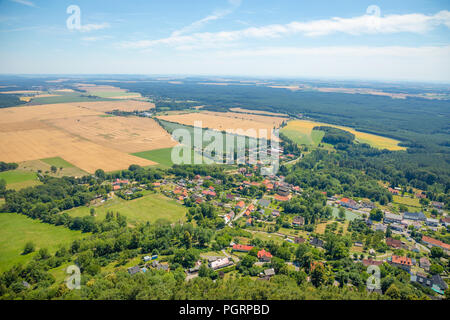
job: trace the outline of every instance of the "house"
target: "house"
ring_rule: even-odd
[[[431,263],[428,258],[424,257],[420,258],[419,262],[419,266],[424,269],[424,270],[429,271],[429,269],[431,265]]]
[[[398,240],[391,238],[387,238],[386,240],[386,244],[390,247],[396,249],[398,249],[402,247],[402,242],[399,240]]]
[[[288,196],[290,194],[290,190],[285,186],[280,186],[277,191],[277,194],[284,197]]]
[[[419,273],[418,273],[414,275],[411,275],[411,282],[415,282],[427,287],[429,287],[439,294],[443,295],[445,290],[449,287],[448,286],[439,275],[434,275],[430,278],[429,279],[426,275]]]
[[[280,216],[280,211],[276,210],[273,210],[272,212],[272,216],[276,217]]]
[[[375,266],[379,266],[384,263],[382,262],[384,261],[375,260],[368,258],[370,259],[363,259],[362,262],[365,267],[371,266],[371,265]]]
[[[153,259],[149,256],[144,256],[143,259],[144,262],[147,262],[152,260]]]
[[[252,218],[250,218],[246,221],[246,225],[249,226],[251,226],[253,221],[252,222]]]
[[[269,268],[271,269],[265,269],[264,271],[264,275],[268,277],[271,277],[275,275],[275,271],[274,268]]]
[[[127,270],[130,275],[133,275],[140,272],[140,267],[138,266],[134,266],[127,269]]]
[[[226,197],[227,200],[234,200],[235,198],[235,196],[231,194],[227,194]]]
[[[439,225],[439,220],[430,218],[427,218],[425,224],[426,222],[426,225],[433,227],[438,227]]]
[[[265,262],[270,262],[272,257],[271,253],[263,249],[259,251],[258,250],[257,256],[260,261]]]
[[[387,226],[383,224],[379,223],[374,226],[375,231],[377,231],[386,232]]]
[[[339,201],[338,202],[341,206],[357,210],[359,207],[358,203],[352,199],[347,198],[343,198]]]
[[[387,223],[400,223],[403,219],[402,215],[398,215],[390,213],[385,213],[384,218],[384,222]]]
[[[406,226],[398,223],[394,223],[390,225],[391,229],[395,231],[403,232],[405,230]]]
[[[294,242],[296,244],[300,244],[305,242],[306,240],[303,238],[299,237],[295,237]]]
[[[275,195],[275,200],[282,202],[289,201],[292,197],[293,196],[289,194],[288,196]]]
[[[238,244],[234,244],[232,248],[232,251],[244,252],[248,252],[254,248],[253,246]]]
[[[395,189],[389,187],[388,190],[388,191],[394,195],[399,195],[399,191]]]
[[[409,212],[405,212],[403,215],[403,219],[407,220],[418,221],[424,221],[426,220],[426,216],[422,213],[424,212],[415,212],[413,213]]]
[[[443,249],[446,254],[448,254],[450,250],[450,245],[443,242],[439,240],[426,236],[422,236],[422,241],[430,247],[439,247]]]
[[[303,226],[305,224],[305,220],[304,217],[298,216],[296,217],[294,217],[292,224],[294,226]]]
[[[214,261],[210,263],[210,267],[214,270],[215,270],[227,267],[228,266],[233,265],[233,263],[230,259],[226,257],[226,258],[219,259]]]
[[[260,201],[258,202],[261,207],[266,208],[269,206],[270,202],[269,200],[265,199],[260,199],[262,200],[258,200]]]
[[[441,220],[440,220],[442,224],[444,224],[446,227],[450,225],[450,217],[448,216],[441,218]]]
[[[323,247],[324,243],[323,241],[317,238],[312,238],[310,242],[310,244],[316,247]]]
[[[236,206],[235,208],[239,210],[242,210],[245,206],[245,202],[243,201],[239,201],[236,205]]]
[[[445,204],[442,202],[440,202],[432,201],[432,206],[438,209],[443,209],[443,208]]]
[[[409,272],[412,265],[412,262],[411,258],[400,256],[392,255],[389,259],[388,257],[388,262],[394,266],[398,267],[405,270]]]

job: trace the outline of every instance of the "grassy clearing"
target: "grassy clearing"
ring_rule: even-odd
[[[30,105],[50,104],[65,103],[78,102],[82,102],[103,101],[110,100],[112,99],[102,98],[98,97],[98,98],[89,97],[76,92],[65,92],[64,94],[57,96],[43,97],[33,98],[29,104]]]
[[[89,174],[61,158],[56,157],[54,158],[50,158],[38,160],[25,161],[20,163],[18,170],[35,173],[39,170],[43,173],[54,177],[71,176],[80,177]],[[51,165],[56,165],[57,169],[56,173],[51,173]],[[59,168],[63,167],[63,169]]]
[[[403,197],[401,196],[393,195],[393,203],[397,204],[401,204],[405,205],[409,207],[414,207],[421,208],[421,205],[418,198]]]
[[[314,132],[313,128],[317,126],[329,126],[338,128],[349,132],[355,135],[355,139],[359,142],[363,143],[367,143],[376,148],[392,150],[405,150],[405,148],[398,145],[399,141],[389,138],[363,132],[360,132],[348,127],[340,126],[317,122],[306,120],[292,120],[280,131],[299,144],[317,145],[323,137],[324,133],[320,131]]]
[[[14,170],[10,171],[0,172],[0,179],[1,179],[5,180],[8,186],[13,184],[22,183],[30,181],[37,181],[37,174],[33,172],[31,172],[20,170]]]
[[[11,267],[17,263],[25,263],[31,259],[34,254],[22,255],[21,254],[25,245],[28,241],[32,241],[35,245],[37,251],[41,248],[48,248],[51,253],[55,252],[60,245],[68,245],[74,240],[85,236],[79,231],[73,231],[63,227],[46,224],[41,222],[16,213],[0,213],[0,271],[4,271]]]
[[[173,164],[171,157],[172,148],[163,148],[165,149],[160,149],[134,153],[132,155],[156,162],[162,166],[160,167],[171,167]]]
[[[117,197],[99,206],[94,206],[97,219],[104,219],[108,211],[118,212],[121,214],[126,216],[129,223],[134,224],[141,222],[154,222],[160,219],[166,219],[172,222],[176,222],[185,219],[186,208],[177,202],[160,194],[150,194],[140,198],[129,201],[124,200]],[[67,213],[72,216],[79,217],[90,215],[90,207],[84,206],[68,210]]]
[[[348,210],[345,210],[345,219],[349,221],[352,221],[358,218],[363,218],[358,214]],[[335,207],[332,207],[332,216],[336,218],[339,217],[339,209]]]
[[[55,157],[51,158],[41,159],[41,161],[42,161],[52,166],[52,165],[58,168],[71,168],[75,166],[59,157]]]

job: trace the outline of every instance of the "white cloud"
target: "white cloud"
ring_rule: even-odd
[[[187,26],[175,31],[171,35],[171,37],[175,37],[180,36],[183,34],[189,33],[199,29],[208,23],[208,22],[220,19],[230,14],[241,5],[241,0],[228,0],[228,1],[232,8],[221,10],[217,10],[211,14],[201,19],[194,22]]]
[[[36,6],[33,2],[25,0],[12,0],[10,1],[14,2],[24,5],[32,7],[36,7]]]
[[[108,23],[103,23],[101,24],[91,24],[81,25],[80,29],[78,29],[82,32],[88,32],[95,31],[107,28],[110,26]]]
[[[120,44],[121,47],[134,48],[147,48],[162,45],[178,47],[179,46],[196,46],[200,47],[205,45],[209,46],[226,42],[232,42],[247,39],[266,39],[299,34],[310,37],[315,37],[341,33],[352,35],[375,34],[388,34],[405,32],[421,34],[425,33],[439,26],[444,25],[450,28],[450,12],[445,10],[433,15],[427,15],[419,13],[399,15],[392,15],[380,16],[367,14],[362,16],[350,18],[344,18],[336,17],[324,20],[316,20],[305,22],[299,22],[295,21],[288,24],[277,24],[258,27],[252,27],[235,31],[209,32],[197,33],[190,35],[183,35],[176,33],[169,37],[155,40],[144,40],[129,42],[124,42]]]

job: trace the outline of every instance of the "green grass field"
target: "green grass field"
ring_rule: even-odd
[[[185,218],[186,208],[177,202],[160,194],[153,194],[153,193],[137,199],[128,201],[116,197],[99,206],[94,207],[97,219],[104,219],[108,211],[118,212],[121,214],[126,216],[129,223],[134,224],[141,222],[154,222],[159,219],[166,219],[172,222],[176,222]],[[90,214],[90,207],[83,206],[66,211],[69,215],[82,217]]]
[[[94,95],[103,98],[122,97],[135,96],[139,94],[137,93],[126,92],[120,91],[92,91],[88,93],[91,95]]]
[[[57,250],[60,245],[68,245],[74,240],[85,236],[79,231],[73,231],[61,226],[57,226],[46,224],[17,213],[0,213],[0,271],[4,271],[11,267],[17,263],[25,263],[30,260],[35,253],[24,255],[21,254],[25,245],[28,241],[32,241],[35,245],[37,251],[41,248],[48,248],[52,254]]]
[[[171,167],[173,164],[171,157],[172,148],[163,148],[165,149],[160,149],[134,153],[132,155],[156,162],[162,167]]]
[[[5,180],[7,184],[14,183],[22,182],[30,180],[36,179],[37,177],[36,173],[29,172],[16,170],[14,170],[10,171],[0,172],[0,179],[4,179]]]
[[[28,105],[54,104],[59,103],[83,102],[102,101],[108,101],[112,99],[104,98],[99,98],[101,97],[96,98],[84,96],[79,93],[75,92],[67,92],[61,94],[57,96],[45,97],[36,98],[32,99]]]
[[[351,211],[347,210],[345,210],[345,219],[349,221],[352,221],[358,218],[362,218],[363,217]],[[339,217],[339,209],[335,207],[332,207],[332,216],[336,218],[337,217]]]
[[[310,134],[303,133],[295,130],[287,129],[282,129],[282,133],[284,134],[290,139],[300,145],[313,145],[317,146],[321,141],[325,133],[324,131],[316,130],[312,130]]]
[[[41,161],[42,161],[52,166],[52,165],[58,168],[71,168],[75,166],[59,157],[55,157],[51,158],[41,159]]]

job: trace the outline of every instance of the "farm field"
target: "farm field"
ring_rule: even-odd
[[[129,111],[140,110],[147,110],[153,108],[154,104],[142,101],[120,100],[114,101],[81,102],[7,108],[0,110],[0,161],[20,163],[26,161],[58,157],[64,159],[64,171],[71,175],[78,175],[85,172],[92,173],[97,169],[101,168],[106,171],[125,169],[132,164],[137,164],[143,166],[155,165],[157,163],[127,153],[145,151],[171,146],[176,144],[167,133],[153,120],[148,118],[128,117],[105,117],[105,112],[115,110]],[[71,163],[74,168],[70,169],[66,163]],[[47,168],[39,168],[40,170],[47,171]]]
[[[81,238],[84,236],[80,231],[73,231],[61,226],[57,226],[46,224],[41,222],[16,213],[0,213],[0,271],[4,271],[18,263],[25,263],[33,257],[34,253],[26,255],[21,255],[25,244],[29,241],[34,242],[36,251],[42,248],[48,248],[51,253],[54,253],[60,245],[69,245],[73,240]]]
[[[153,119],[140,117],[109,117],[87,116],[80,118],[74,118],[56,119],[50,121],[51,125],[74,136],[78,136],[98,144],[128,153],[139,152],[167,147],[171,147],[177,144],[165,130]]]
[[[99,206],[94,206],[97,219],[104,219],[108,211],[118,212],[127,217],[127,221],[132,224],[135,224],[139,222],[154,222],[160,219],[166,219],[172,222],[177,222],[185,219],[186,208],[174,200],[168,198],[161,194],[148,194],[141,198],[128,201],[121,199],[117,197]],[[66,211],[71,216],[80,217],[90,215],[90,207],[83,206]]]
[[[399,141],[390,138],[384,137],[362,132],[360,132],[348,127],[340,126],[317,122],[306,120],[292,120],[280,131],[289,137],[294,139],[301,144],[310,144],[317,145],[323,137],[323,132],[321,138],[319,133],[315,133],[314,127],[319,126],[329,126],[338,128],[349,132],[355,135],[356,140],[362,143],[367,143],[376,148],[392,150],[404,150],[405,148],[398,145]]]
[[[102,98],[119,99],[142,98],[141,94],[137,93],[129,92],[125,89],[122,89],[117,87],[106,85],[84,84],[78,84],[77,87],[81,90],[86,91],[87,94],[95,96]]]
[[[287,120],[287,118],[277,117],[272,117],[260,115],[254,115],[241,113],[225,112],[227,113],[219,112],[213,112],[205,111],[205,112],[174,115],[163,116],[159,116],[158,119],[178,123],[185,125],[193,126],[195,121],[201,121],[203,128],[207,128],[221,131],[225,130],[237,134],[239,129],[245,130],[241,134],[251,137],[258,137],[258,130],[263,129],[267,130],[268,137],[270,138],[272,129],[280,126],[282,122]],[[249,129],[253,129],[256,132],[244,132]]]

